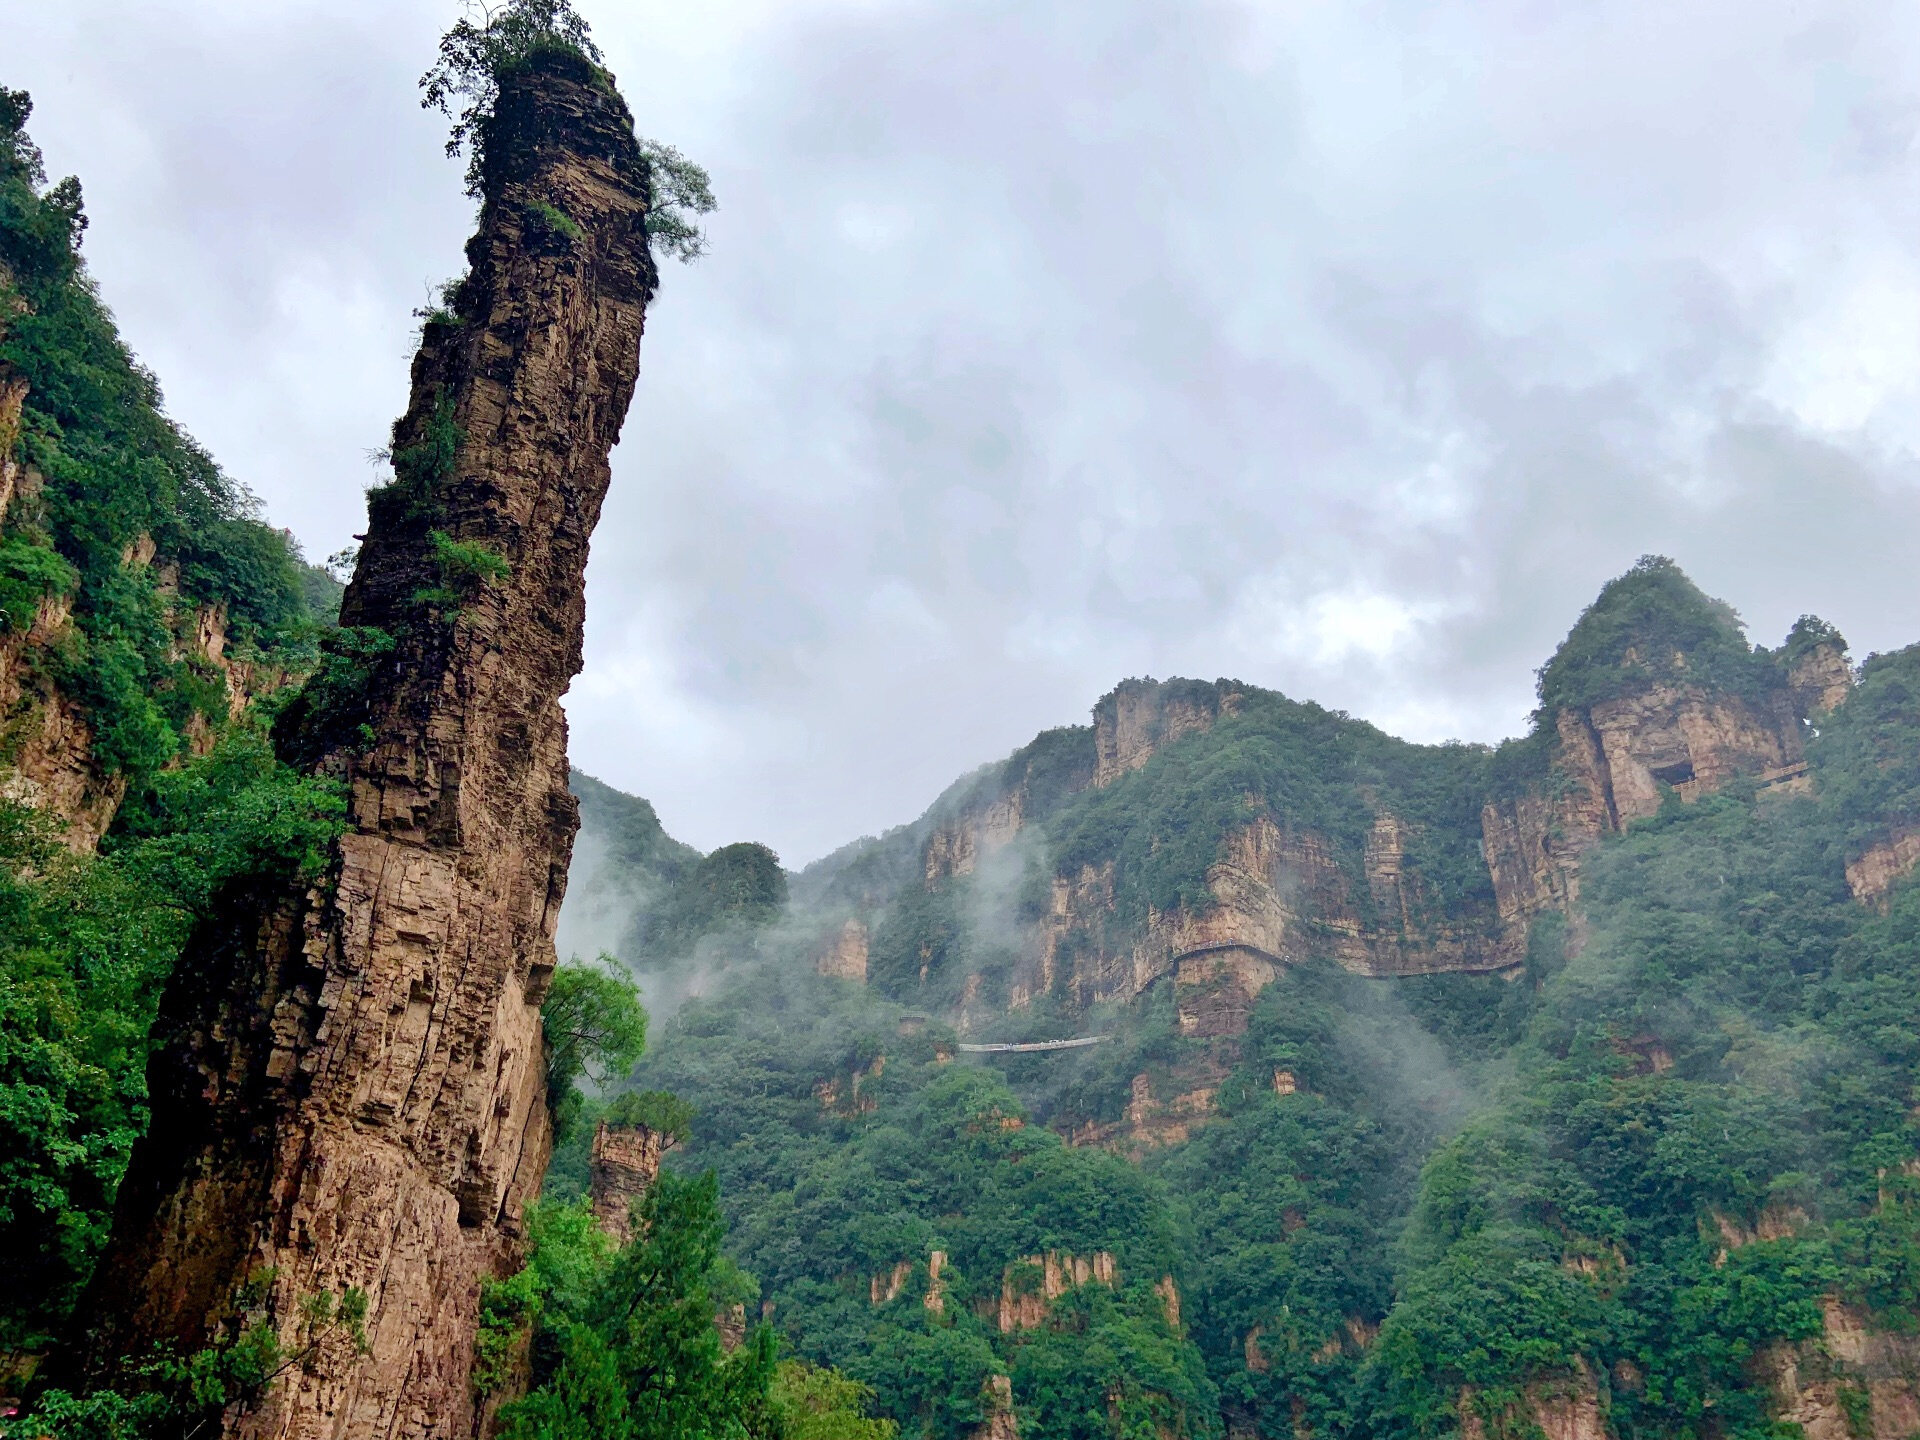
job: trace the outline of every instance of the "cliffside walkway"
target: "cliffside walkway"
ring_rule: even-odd
[[[959,1052],[981,1054],[1046,1052],[1086,1047],[1100,1043],[1110,1038],[1104,1035],[1070,1039],[1035,1042],[1003,1043],[959,1043],[956,1047]]]

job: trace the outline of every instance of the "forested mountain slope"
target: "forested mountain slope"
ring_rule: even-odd
[[[1812,618],[1768,651],[1667,561],[1648,560],[1607,587],[1541,672],[1541,708],[1529,735],[1497,748],[1405,745],[1360,722],[1236,682],[1130,682],[1098,704],[1091,726],[1055,731],[956,785],[920,820],[798,874],[784,912],[720,925],[670,967],[691,990],[630,1083],[678,1092],[696,1114],[672,1165],[719,1170],[735,1259],[757,1280],[763,1310],[802,1353],[868,1380],[909,1434],[966,1435],[1370,1434],[1775,1435],[1786,1422],[1821,1440],[1904,1436],[1920,1426],[1920,1223],[1914,1085],[1920,1048],[1920,901],[1905,880],[1920,828],[1920,648],[1868,659],[1854,678],[1839,635]],[[1082,1050],[979,1057],[962,1043],[1104,1034]]]
[[[338,604],[339,584],[303,562],[288,536],[260,521],[254,500],[165,415],[156,381],[130,357],[79,256],[86,222],[77,180],[49,185],[24,125],[31,109],[26,94],[0,90],[0,1355],[38,1348],[64,1317],[99,1248],[128,1150],[147,1122],[144,1071],[158,991],[213,892],[235,876],[309,865],[333,827],[336,797],[277,763],[264,729],[288,684],[311,668]]]
[[[615,968],[552,967],[545,929],[567,867],[554,704],[576,642],[586,504],[542,512],[513,498],[538,473],[595,503],[627,370],[507,342],[528,333],[581,339],[596,324],[630,361],[656,248],[695,252],[704,178],[632,134],[610,77],[565,6],[511,4],[449,33],[490,105],[509,98],[473,273],[428,320],[392,484],[375,493],[372,560],[336,627],[337,592],[162,411],[79,261],[80,190],[48,182],[24,130],[25,96],[0,93],[0,1390],[25,1377],[60,1332],[114,1329],[136,1295],[181,1308],[163,1269],[123,1249],[95,1275],[128,1154],[145,1138],[148,1184],[121,1204],[195,1266],[210,1344],[129,1362],[113,1383],[45,1393],[48,1434],[118,1438],[269,1423],[331,1432],[340,1397],[377,1395],[344,1432],[886,1440],[861,1390],[828,1371],[782,1369],[774,1338],[872,1388],[872,1405],[912,1437],[1744,1437],[1903,1440],[1920,1430],[1920,646],[1852,665],[1834,629],[1809,616],[1773,649],[1665,560],[1647,560],[1609,584],[1542,670],[1529,732],[1501,747],[1412,745],[1334,711],[1236,681],[1140,680],[961,781],[922,817],[789,876],[765,846],[679,844],[646,803],[573,773],[584,830],[558,938],[611,954],[655,1007],[648,1023]],[[485,429],[486,391],[509,352],[558,414],[570,385],[598,418],[594,447],[544,447],[534,431]],[[295,1144],[334,1030],[308,1021],[358,994],[354,1082]],[[266,1176],[307,1176],[365,1245],[326,1242]],[[437,886],[398,886],[377,942],[326,927],[387,882],[432,869]],[[175,1223],[205,1178],[250,1189],[229,1225]],[[457,890],[472,946],[420,918]],[[529,1203],[550,1116],[561,1130],[540,1203]],[[1094,1039],[1082,1048],[984,1053],[977,1046]],[[416,1236],[397,1271],[376,1257],[403,1228]],[[567,622],[544,651],[526,615]],[[522,306],[582,321],[521,327]],[[150,1074],[173,1087],[151,1129]]]

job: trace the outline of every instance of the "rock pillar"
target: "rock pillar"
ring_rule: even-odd
[[[590,1153],[589,1192],[591,1206],[600,1228],[624,1246],[632,1237],[632,1206],[651,1187],[658,1174],[663,1156],[670,1143],[666,1135],[645,1125],[614,1126],[601,1122],[596,1130]]]
[[[483,1423],[469,1380],[482,1284],[523,1262],[522,1212],[546,1168],[551,1143],[539,1009],[555,963],[553,938],[578,814],[567,787],[566,726],[558,701],[581,664],[584,565],[636,376],[644,310],[655,280],[645,232],[649,173],[626,109],[607,77],[573,56],[546,53],[505,78],[487,135],[483,206],[466,277],[424,329],[408,409],[394,430],[395,482],[370,496],[370,524],[340,618],[364,642],[359,670],[332,664],[297,702],[284,753],[347,784],[351,813],[328,874],[311,887],[261,879],[191,946],[167,989],[150,1077],[153,1127],[136,1148],[69,1368],[104,1379],[116,1361],[168,1342],[187,1352],[258,1317],[306,1359],[283,1373],[258,1403],[225,1412],[219,1434],[340,1439],[472,1435]],[[364,1349],[338,1329],[315,1336],[312,1296],[365,1294]]]

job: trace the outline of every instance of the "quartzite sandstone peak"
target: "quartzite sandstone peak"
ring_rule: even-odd
[[[519,1264],[522,1208],[541,1179],[550,1145],[539,1009],[554,963],[553,935],[578,815],[567,785],[565,722],[558,701],[581,663],[584,564],[636,376],[644,310],[656,279],[645,236],[648,175],[626,108],[603,75],[570,55],[546,55],[505,78],[487,139],[486,198],[452,321],[429,321],[413,369],[411,405],[395,430],[396,483],[372,497],[370,527],[341,616],[344,626],[382,628],[398,641],[360,689],[368,728],[309,713],[305,756],[351,785],[350,821],[321,885],[255,895],[189,951],[167,993],[151,1080],[154,1119],[123,1184],[113,1239],[88,1303],[87,1367],[169,1340],[190,1348],[209,1334],[246,1280],[272,1271],[267,1313],[289,1341],[299,1340],[301,1297],[359,1287],[369,1299],[364,1355],[338,1334],[252,1411],[225,1416],[225,1434],[314,1437],[467,1436],[485,1423],[469,1382],[481,1284]]]

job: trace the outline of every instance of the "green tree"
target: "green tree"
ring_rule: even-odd
[[[628,1073],[644,1052],[649,1018],[639,1001],[637,988],[611,955],[603,953],[594,965],[573,961],[558,966],[541,1012],[549,1050],[547,1070],[549,1098],[556,1115],[556,1134],[566,1134],[583,1103],[578,1084],[583,1077],[598,1089]]]
[[[468,0],[467,13],[442,36],[438,59],[420,80],[423,108],[437,109],[454,120],[446,149],[449,159],[468,153],[467,191],[477,198],[483,194],[487,144],[502,79],[545,52],[570,55],[598,70],[603,58],[585,22],[568,0],[508,0],[496,5]],[[646,222],[649,239],[659,251],[688,263],[706,253],[706,237],[698,219],[717,208],[707,172],[671,146],[642,138],[639,147],[648,164],[652,194]]]
[[[721,1258],[717,1180],[711,1173],[691,1178],[665,1171],[638,1205],[635,1237],[585,1290],[545,1285],[533,1343],[534,1385],[525,1397],[502,1408],[503,1433],[514,1440],[771,1440],[781,1434],[772,1392],[775,1370],[774,1336],[762,1326],[732,1356],[724,1353],[715,1324],[714,1278]]]

